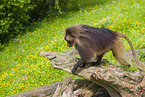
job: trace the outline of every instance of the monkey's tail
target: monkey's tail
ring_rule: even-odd
[[[129,38],[125,35],[119,32],[118,31],[118,36],[121,37],[125,38],[128,42],[131,48],[132,54],[134,59],[140,68],[141,69],[145,70],[145,64],[142,63],[144,62],[142,62],[137,58],[134,50],[131,42]]]

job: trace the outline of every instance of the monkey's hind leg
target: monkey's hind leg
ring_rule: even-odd
[[[121,39],[119,37],[116,41],[115,45],[113,46],[112,51],[113,55],[119,63],[125,66],[130,67],[130,64],[126,61],[125,48],[123,43]]]

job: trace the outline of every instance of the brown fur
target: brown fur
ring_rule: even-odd
[[[120,64],[127,66],[129,66],[129,65],[126,60],[125,55],[125,48],[122,41],[119,37],[122,37],[126,39],[129,43],[131,47],[135,61],[136,61],[141,68],[145,69],[145,67],[141,65],[141,67],[139,64],[142,64],[136,57],[131,43],[127,36],[126,36],[123,34],[118,32],[112,31],[108,29],[104,28],[99,28],[91,27],[87,25],[79,24],[77,24],[71,27],[68,27],[66,30],[65,36],[64,36],[66,41],[67,41],[68,46],[75,46],[75,47],[78,51],[81,58],[80,62],[79,62],[75,65],[73,69],[75,68],[74,73],[76,69],[77,68],[83,63],[88,63],[92,62],[92,58],[93,58],[97,57],[98,61],[97,63],[100,64],[101,60],[102,56],[103,58],[104,53],[109,52],[107,51],[112,50],[112,52],[114,56]]]

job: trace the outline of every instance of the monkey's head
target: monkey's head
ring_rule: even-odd
[[[88,38],[90,38],[88,34],[87,33],[87,29],[83,28],[83,26],[87,28],[89,27],[89,26],[81,24],[75,24],[74,26],[66,28],[66,31],[64,35],[64,38],[67,42],[67,46],[71,47],[74,46],[76,47],[77,45],[82,46],[86,44],[87,44]]]
[[[64,37],[64,38],[67,42],[67,46],[70,47],[76,46],[76,40],[75,42],[76,38],[75,33],[76,35],[75,30],[73,27],[68,27],[66,30]]]

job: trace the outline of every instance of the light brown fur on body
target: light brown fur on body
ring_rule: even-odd
[[[81,56],[81,60],[75,65],[72,71],[73,75],[74,74],[78,67],[82,64],[91,63],[93,58],[97,57],[97,61],[96,64],[100,64],[101,62],[101,60],[104,54],[110,50],[112,50],[112,52],[114,56],[119,63],[128,67],[130,66],[126,60],[125,55],[125,48],[121,39],[119,38],[121,37],[125,38],[129,43],[130,47],[131,45],[131,51],[132,49],[133,56],[138,65],[143,69],[145,69],[144,64],[143,64],[136,58],[135,53],[133,49],[132,45],[128,37],[121,33],[109,30],[110,29],[102,28],[96,28],[86,25],[81,24],[77,24],[75,25],[67,28],[64,37],[67,42],[67,45],[70,47],[75,46],[75,47],[78,51],[79,55]],[[140,65],[141,64],[143,65]]]

